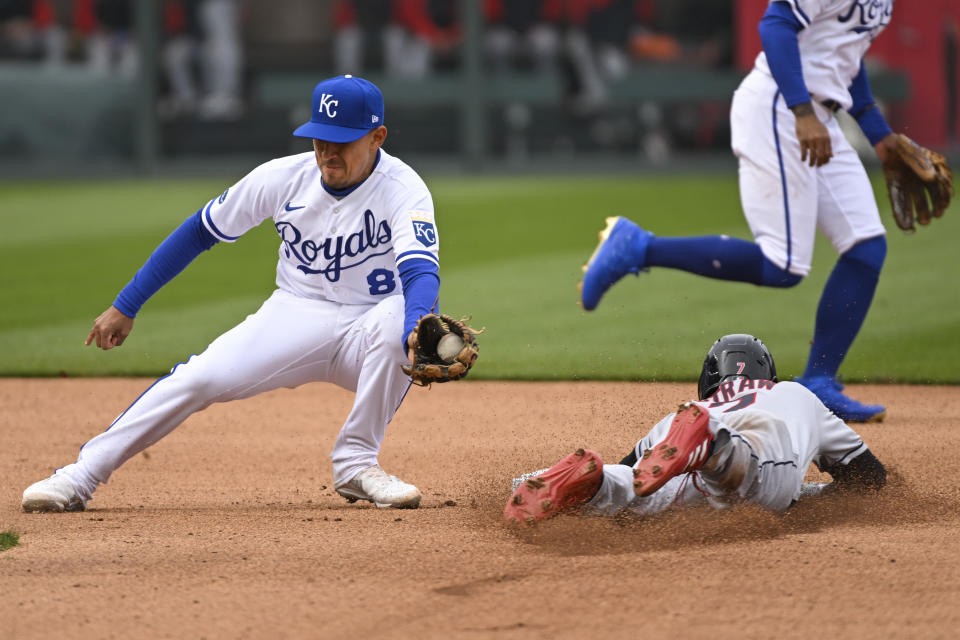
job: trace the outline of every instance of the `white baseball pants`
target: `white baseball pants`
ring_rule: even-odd
[[[256,312],[212,342],[205,351],[174,367],[170,374],[156,381],[103,433],[83,445],[77,462],[56,471],[70,478],[86,500],[122,463],[167,435],[192,414],[214,403],[245,398],[280,387],[293,388],[308,382],[327,381],[356,392],[354,405],[336,440],[332,453],[334,484],[343,484],[364,468],[374,465],[387,428],[411,383],[400,367],[408,360],[400,344],[404,317],[404,301],[401,295],[390,296],[375,305],[349,305],[300,297],[278,289]]]

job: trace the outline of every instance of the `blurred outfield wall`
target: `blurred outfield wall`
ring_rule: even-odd
[[[481,11],[482,0],[451,0],[459,12],[462,39],[454,62],[424,76],[397,78],[375,68],[366,74],[385,91],[390,150],[406,158],[436,158],[435,166],[489,171],[546,170],[568,166],[601,172],[659,166],[670,170],[698,169],[716,160],[726,169],[731,165],[727,112],[731,94],[745,71],[736,65],[756,27],[742,22],[745,14],[755,23],[756,2],[734,2],[717,26],[716,42],[731,49],[729,63],[722,53],[706,63],[698,42],[651,31],[658,25],[633,24],[625,65],[614,76],[606,74],[601,96],[587,100],[567,58],[549,70],[523,68],[493,70],[482,49],[489,25]],[[39,176],[71,177],[95,170],[111,174],[134,173],[150,175],[171,166],[194,166],[234,173],[240,170],[212,163],[211,159],[240,158],[237,166],[246,168],[263,159],[307,150],[308,146],[290,136],[290,131],[309,116],[309,94],[314,82],[333,74],[334,0],[247,0],[242,3],[243,109],[233,117],[217,119],[165,113],[164,98],[170,83],[164,72],[169,17],[162,0],[132,2],[132,32],[140,63],[136,76],[94,72],[73,61],[56,67],[36,61],[0,63],[0,179]],[[894,119],[903,115],[910,98],[909,70],[895,70],[878,63],[871,66],[875,90]],[[673,55],[649,47],[650,33],[673,42]],[[683,12],[675,9],[672,24],[684,23]]]

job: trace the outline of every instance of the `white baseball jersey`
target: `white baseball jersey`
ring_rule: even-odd
[[[760,443],[755,449],[757,454],[768,454],[758,459],[758,464],[791,462],[803,475],[812,461],[820,468],[847,462],[867,449],[860,437],[850,427],[823,405],[816,395],[800,384],[789,381],[777,383],[740,377],[725,381],[711,398],[696,403],[710,411],[712,428],[723,426],[742,434],[752,430],[763,429],[772,434],[765,426],[771,422],[781,422],[787,426],[786,430],[777,432],[776,443],[772,439]],[[637,450],[641,453],[664,439],[675,414],[670,414],[659,422],[637,445]]]
[[[872,41],[890,22],[894,0],[770,0],[784,2],[790,6],[793,14],[804,28],[797,34],[804,80],[815,101],[834,100],[845,109],[853,104],[848,89],[860,69],[860,64]],[[761,52],[756,59],[756,67],[771,76],[765,53]]]
[[[732,150],[739,159],[739,187],[744,214],[757,244],[770,261],[790,273],[806,277],[811,269],[816,231],[820,230],[841,255],[859,242],[885,234],[870,181],[856,151],[851,147],[832,112],[821,103],[829,98],[848,108],[853,102],[848,89],[872,40],[890,20],[893,0],[788,0],[794,14],[805,27],[797,34],[804,81],[812,96],[814,111],[829,133],[833,156],[824,166],[814,167],[803,161],[795,128],[795,119],[768,67],[765,53],[760,53],[754,68],[734,93],[730,114]]]
[[[423,181],[408,165],[380,149],[378,160],[370,176],[348,195],[339,198],[325,190],[313,151],[265,162],[205,206],[202,218],[207,229],[221,241],[232,242],[268,218],[272,218],[281,240],[276,281],[278,288],[302,297],[349,304],[374,304],[388,296],[403,293],[396,267],[409,259],[424,258],[438,265],[438,238],[431,195]]]

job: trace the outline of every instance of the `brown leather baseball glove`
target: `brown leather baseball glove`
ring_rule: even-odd
[[[920,146],[904,134],[897,134],[896,154],[888,154],[883,167],[893,214],[898,227],[905,231],[915,231],[914,220],[922,225],[927,225],[933,217],[941,217],[949,205],[953,194],[952,173],[943,155]]]
[[[410,345],[414,352],[414,364],[402,366],[403,371],[412,378],[414,385],[427,386],[434,382],[446,382],[460,379],[466,376],[478,357],[478,345],[475,337],[483,330],[477,331],[466,325],[468,318],[457,320],[449,316],[430,313],[424,316],[419,320],[409,339]]]

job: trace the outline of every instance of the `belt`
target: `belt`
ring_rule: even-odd
[[[830,110],[830,111],[835,112],[839,110],[841,106],[837,101],[830,99],[821,101],[822,105]]]

